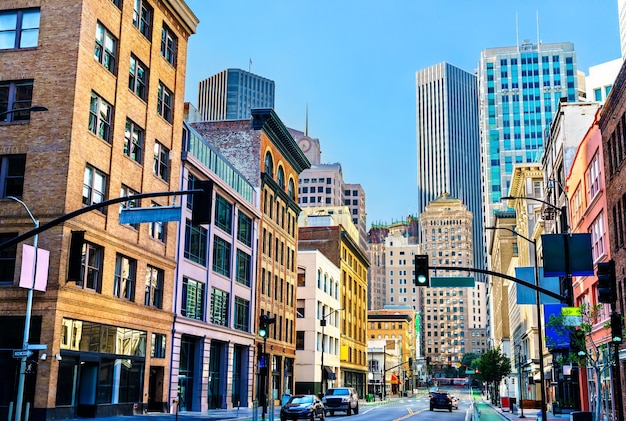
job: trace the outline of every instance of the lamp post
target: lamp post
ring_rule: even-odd
[[[27,351],[29,346],[29,339],[32,309],[33,293],[35,285],[37,262],[37,255],[38,233],[33,238],[33,247],[34,251],[32,277],[32,282],[28,290],[24,328],[23,345],[22,350]],[[25,372],[26,370],[27,356],[23,356],[20,361],[20,365],[16,403],[16,408],[15,421],[21,421],[22,417],[22,409],[24,398]],[[34,105],[29,107],[18,109],[13,109],[0,112],[0,117],[19,112],[34,112],[49,111],[45,106]],[[12,200],[22,205],[35,225],[36,230],[39,226],[39,221],[35,219],[27,205],[21,200],[13,196],[7,196],[6,199]]]
[[[541,307],[539,287],[540,287],[540,280],[538,263],[537,242],[520,234],[514,230],[507,227],[488,227],[485,229],[496,230],[500,229],[508,231],[532,244],[534,249],[534,270],[536,291],[536,307],[538,335],[539,361],[540,374],[541,410],[541,417],[542,421],[547,421],[546,404],[545,378],[544,367],[544,352],[542,332]]]
[[[322,316],[320,321],[320,325],[322,328],[322,339],[321,346],[322,344],[321,357],[321,388],[320,390],[322,395],[324,394],[325,390],[324,391],[325,375],[326,373],[324,364],[325,342],[325,334],[326,318],[338,311],[344,310],[344,308],[339,308],[332,311]]]
[[[517,345],[518,355],[518,378],[520,395],[520,400],[519,405],[521,413],[520,418],[525,418],[523,406],[523,389],[522,378],[523,380],[522,373],[522,357],[521,353],[522,349],[521,343]]]
[[[33,293],[35,285],[37,264],[38,242],[38,233],[33,236],[33,247],[34,251],[32,276],[31,283],[28,289],[23,339],[22,350],[27,351],[29,347],[29,340],[33,297]],[[21,359],[20,364],[18,385],[16,403],[16,408],[15,421],[21,421],[22,415],[22,409],[24,397],[24,391],[27,357],[29,356],[25,355]],[[4,199],[9,199],[19,203],[27,212],[34,224],[35,228],[39,228],[39,222],[33,215],[25,203],[21,200],[13,196],[8,196]]]

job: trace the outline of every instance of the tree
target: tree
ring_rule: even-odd
[[[503,379],[511,373],[510,359],[506,355],[502,353],[499,347],[495,349],[490,349],[480,356],[479,368],[482,380],[487,383],[492,391],[491,395],[493,404],[499,401],[499,389],[497,386]]]
[[[602,401],[602,393],[596,392],[602,390],[601,379],[605,371],[610,370],[615,361],[615,356],[610,351],[610,342],[599,343],[594,340],[592,333],[603,317],[603,304],[592,305],[584,304],[578,307],[580,311],[580,319],[573,323],[571,317],[559,316],[552,315],[546,326],[553,329],[554,337],[548,337],[546,343],[549,348],[560,348],[555,342],[566,343],[565,339],[569,339],[569,351],[562,359],[561,364],[573,362],[584,368],[591,368],[595,376],[595,383],[596,393],[592,394],[590,398],[595,398],[595,410],[593,416],[594,421],[599,421],[601,417]],[[611,331],[610,319],[603,323],[603,327]]]

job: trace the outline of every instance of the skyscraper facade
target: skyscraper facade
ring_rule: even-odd
[[[557,110],[559,101],[577,102],[577,71],[575,50],[572,43],[534,44],[526,40],[519,46],[485,49],[481,55],[478,78],[479,82],[480,117],[485,216],[489,222],[491,212],[500,208],[500,199],[508,194],[514,164],[521,163],[539,162],[542,156],[548,128]]]
[[[474,215],[473,232],[475,256],[471,264],[475,267],[483,267],[482,242],[482,199],[480,166],[480,143],[478,103],[478,86],[476,76],[450,64],[444,62],[416,72],[417,124],[417,145],[418,157],[417,161],[418,183],[418,212],[423,212],[428,204],[445,193],[449,194],[461,200]]]
[[[227,69],[199,82],[198,105],[202,120],[208,121],[229,120],[239,120],[250,119],[251,108],[274,108],[275,86],[274,81],[265,78],[240,69]]]

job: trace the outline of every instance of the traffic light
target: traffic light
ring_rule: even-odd
[[[415,272],[414,285],[424,287],[430,287],[429,270],[429,266],[428,255],[415,255]]]
[[[615,265],[612,259],[607,262],[598,263],[597,268],[597,276],[598,282],[597,286],[598,292],[598,301],[602,303],[611,303],[615,302],[615,288],[616,284],[615,271]]]
[[[611,329],[611,341],[614,343],[623,343],[623,324],[621,315],[615,312],[613,312],[610,319]]]
[[[265,339],[266,339],[269,334],[269,325],[275,323],[275,318],[272,318],[265,314],[261,314],[259,324],[259,328],[258,332],[259,336]]]
[[[413,360],[410,356],[408,359],[408,365],[411,369],[413,366]]]
[[[203,181],[199,180],[195,180],[192,188],[202,190],[202,192],[194,193],[192,205],[192,224],[194,225],[211,224],[212,208],[213,181],[211,180]]]

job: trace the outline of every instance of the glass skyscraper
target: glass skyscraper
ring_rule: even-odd
[[[500,207],[500,198],[508,195],[514,163],[540,162],[549,127],[560,101],[578,101],[576,56],[573,43],[535,44],[525,40],[519,47],[507,47],[486,49],[482,52],[479,67],[479,88],[483,183],[486,221],[490,221],[492,212]]]
[[[274,108],[275,90],[275,83],[271,80],[240,69],[227,69],[199,82],[198,105],[198,110],[203,121],[239,120],[251,118],[251,108]]]
[[[484,267],[483,248],[483,235],[480,160],[480,139],[478,113],[478,85],[476,76],[450,64],[443,62],[416,72],[417,169],[418,177],[418,212],[421,214],[429,203],[445,194],[460,200],[473,215],[472,234],[474,241],[474,267],[480,268]]]

